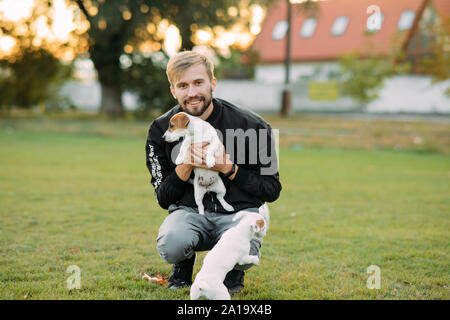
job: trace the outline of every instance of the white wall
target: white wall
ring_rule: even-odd
[[[276,84],[259,83],[254,81],[244,80],[218,80],[216,89],[212,95],[215,97],[224,99],[242,108],[260,112],[271,112],[279,110],[280,103],[281,99],[282,85]]]
[[[410,113],[441,113],[450,114],[450,98],[444,93],[450,86],[450,80],[434,83],[430,77],[426,76],[398,76],[386,80],[384,84],[384,88],[380,91],[379,98],[371,103],[366,107],[368,111],[374,113],[382,112],[387,113],[397,112]]]
[[[367,105],[367,111],[373,113],[435,113],[450,114],[450,98],[445,95],[445,90],[450,87],[450,80],[443,82],[433,83],[431,78],[427,76],[409,76],[399,76],[386,80],[384,87],[379,93],[380,98]],[[278,112],[281,107],[281,100],[284,78],[284,70],[282,65],[265,68],[260,67],[257,79],[264,76],[267,81],[239,80],[219,80],[214,96],[228,100],[240,107],[249,109],[258,112]],[[292,106],[295,111],[349,111],[357,109],[358,105],[350,98],[344,97],[334,101],[311,101],[308,96],[307,84],[292,84]],[[98,110],[100,105],[101,89],[98,82],[85,83],[77,82],[69,82],[63,89],[63,93],[68,96],[76,106],[88,110]],[[126,109],[131,110],[136,106],[137,97],[129,93],[124,93],[122,98]],[[317,65],[302,65],[293,69],[296,76],[305,75],[317,69]],[[323,70],[331,70],[334,66],[328,63]]]
[[[450,80],[434,83],[431,77],[427,76],[406,75],[386,79],[384,86],[379,93],[379,98],[366,106],[367,111],[373,113],[435,113],[450,114],[450,98],[444,93],[450,86]],[[282,83],[284,82],[284,65],[279,64],[261,65],[256,68],[254,87],[251,92],[256,96],[272,97],[279,96],[277,106],[271,108],[279,110],[281,102]],[[358,108],[357,103],[351,98],[343,97],[335,101],[311,101],[308,97],[308,92],[306,86],[302,87],[298,83],[292,85],[293,97],[292,102],[294,110],[339,111],[346,111]],[[314,76],[315,81],[326,80],[329,71],[338,71],[339,65],[333,62],[317,63],[294,63],[291,68],[291,81],[295,82],[302,76]],[[236,96],[240,83],[235,81],[235,87],[227,80],[222,93],[232,99],[238,100]],[[253,103],[253,99],[244,96],[240,99],[248,99],[244,102],[252,109],[258,110],[259,104]],[[266,101],[263,105],[267,104],[275,98]],[[270,109],[268,105],[263,109]],[[251,85],[246,84],[246,89]]]
[[[240,107],[252,110],[258,112],[277,112],[281,109],[282,94],[284,85],[274,83],[272,84],[246,80],[218,80],[217,87],[213,96],[230,101]],[[291,102],[294,111],[349,111],[354,110],[357,106],[350,98],[343,98],[336,101],[311,101],[308,97],[308,88],[297,85],[291,86],[292,98]]]
[[[69,81],[62,87],[61,91],[62,95],[68,97],[75,106],[81,109],[86,110],[90,110],[95,111],[99,110],[101,102],[101,87],[99,81],[80,82],[82,81]],[[122,95],[122,102],[126,110],[134,110],[137,104],[138,98],[136,95],[129,92],[124,92]]]
[[[371,113],[427,113],[450,114],[450,99],[444,92],[450,87],[450,80],[434,83],[430,77],[424,76],[398,76],[386,80],[383,89],[380,90],[378,99],[368,104],[366,110]],[[242,107],[261,112],[275,112],[280,110],[283,85],[275,84],[259,83],[255,81],[231,80],[219,80],[214,96],[228,100]],[[343,97],[335,101],[311,101],[308,97],[307,88],[295,84],[292,88],[292,106],[295,111],[351,111],[358,108],[358,104],[351,98]]]

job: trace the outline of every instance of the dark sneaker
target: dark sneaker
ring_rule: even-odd
[[[227,274],[224,281],[224,285],[226,286],[230,294],[234,294],[240,292],[244,287],[244,271],[234,269],[227,273]]]
[[[168,280],[168,289],[172,290],[176,290],[191,286],[192,284],[192,280],[193,268],[195,260],[195,252],[192,257],[179,263],[174,264],[173,267],[172,272]]]

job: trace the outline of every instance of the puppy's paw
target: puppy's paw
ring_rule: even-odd
[[[246,258],[241,260],[241,264],[244,265],[250,264],[254,265],[258,265],[259,263],[259,257],[257,256],[247,256]]]
[[[258,256],[254,256],[248,255],[243,257],[238,260],[238,265],[250,265],[248,264],[254,265],[258,265],[259,263],[259,258]]]
[[[212,157],[206,157],[206,164],[208,168],[210,168],[214,167],[215,163],[215,158],[211,156]]]
[[[177,165],[179,165],[183,163],[183,158],[184,158],[181,154],[176,158],[175,163]]]
[[[252,259],[251,263],[255,265],[258,265],[260,260],[258,256],[250,256],[252,257],[251,261]]]

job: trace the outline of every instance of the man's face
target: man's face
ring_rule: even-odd
[[[216,80],[214,77],[211,82],[203,64],[198,64],[188,68],[175,80],[170,89],[174,97],[180,105],[183,111],[193,116],[201,116],[212,103],[212,93],[215,89],[216,85]]]

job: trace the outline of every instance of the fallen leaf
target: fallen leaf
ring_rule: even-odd
[[[157,277],[152,277],[144,273],[142,279],[152,283],[155,283],[161,286],[167,286],[168,284],[167,277],[165,277],[159,274],[155,276]]]

